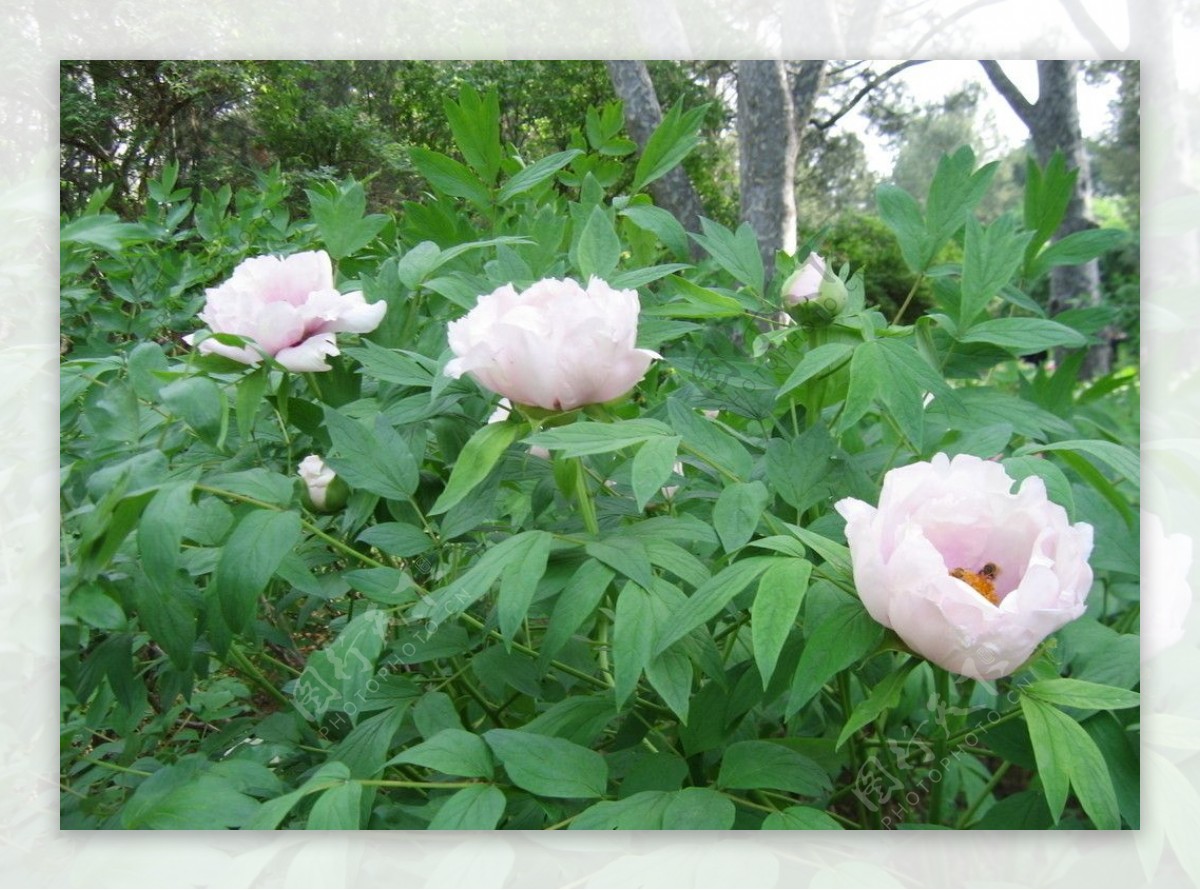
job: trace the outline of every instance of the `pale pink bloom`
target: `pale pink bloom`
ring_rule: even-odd
[[[483,386],[520,404],[559,412],[616,399],[633,388],[659,354],[635,347],[640,302],[636,290],[615,290],[594,276],[583,289],[575,280],[543,279],[520,293],[510,284],[479,298],[477,305],[465,317],[449,324],[448,342],[456,357],[447,364],[444,373],[457,379],[467,372]]]
[[[304,482],[313,505],[319,510],[325,510],[327,502],[327,495],[329,487],[336,477],[336,472],[326,465],[320,456],[314,454],[306,457],[298,466],[298,474]]]
[[[206,290],[206,303],[199,316],[213,333],[234,334],[251,341],[291,372],[328,371],[327,356],[337,355],[336,332],[366,333],[378,327],[387,309],[385,302],[367,303],[361,292],[340,293],[334,285],[331,261],[326,251],[308,251],[286,257],[264,256],[243,260],[224,284]],[[199,344],[201,353],[216,353],[253,366],[262,360],[260,352],[251,346],[227,346],[210,337]],[[183,337],[191,345],[194,334]]]
[[[788,304],[793,305],[810,301],[817,298],[822,284],[825,280],[826,266],[825,260],[816,253],[810,253],[804,264],[796,269],[784,283],[781,290],[784,301]]]
[[[878,508],[849,497],[834,505],[845,519],[857,592],[873,618],[896,632],[910,648],[949,671],[986,681],[1012,673],[1021,667],[1044,638],[1083,613],[1093,574],[1088,562],[1093,542],[1093,528],[1087,523],[1070,524],[1064,509],[1048,499],[1043,480],[1028,476],[1013,493],[1014,481],[1000,464],[964,454],[951,458],[939,453],[930,460],[891,470],[885,477]]]

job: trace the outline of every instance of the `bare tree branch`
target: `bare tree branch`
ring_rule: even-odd
[[[848,113],[873,89],[907,68],[925,63],[930,60],[910,60],[896,65],[872,79],[860,89],[846,105],[828,119],[824,121],[814,121],[812,125],[821,130],[827,130]]]
[[[1034,104],[1027,99],[1007,76],[997,61],[991,60],[981,60],[980,63],[989,79],[997,90],[1027,127],[1032,127],[1031,121],[1034,114]]]

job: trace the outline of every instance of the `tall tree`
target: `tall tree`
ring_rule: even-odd
[[[1076,183],[1062,223],[1057,233],[1058,238],[1096,226],[1090,217],[1091,183],[1089,165],[1079,119],[1076,85],[1079,69],[1078,63],[1065,60],[1044,60],[1037,63],[1039,91],[1037,102],[1031,102],[1007,76],[997,61],[985,61],[980,62],[992,84],[1028,128],[1039,164],[1045,166],[1056,150],[1062,150],[1069,166],[1078,168]],[[1050,314],[1072,307],[1100,305],[1099,263],[1094,260],[1083,265],[1056,267],[1051,271]],[[1100,346],[1090,351],[1082,373],[1089,376],[1106,373],[1111,369],[1112,347]]]
[[[794,253],[796,246],[795,163],[799,142],[792,94],[784,62],[768,61],[739,61],[737,72],[740,215],[756,232],[764,267],[769,278],[773,272],[776,249]]]

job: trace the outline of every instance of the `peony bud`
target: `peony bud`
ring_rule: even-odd
[[[785,281],[781,289],[782,298],[787,305],[794,307],[802,307],[807,310],[819,308],[823,314],[831,318],[837,315],[846,305],[848,294],[846,286],[832,271],[828,270],[825,260],[816,253],[810,253],[804,264],[796,269]]]
[[[982,680],[1001,678],[1021,668],[1046,636],[1083,614],[1093,575],[1088,560],[1093,544],[1093,528],[1085,523],[1070,524],[1064,509],[1048,499],[1044,482],[1037,475],[1026,478],[1017,489],[1002,465],[963,453],[951,459],[940,453],[931,459],[887,472],[877,508],[849,497],[834,504],[845,520],[857,591],[872,617],[895,632],[910,648],[949,671]]]
[[[659,354],[635,347],[640,302],[635,290],[616,290],[594,276],[583,289],[575,280],[544,279],[519,294],[510,284],[479,298],[477,306],[463,318],[449,324],[448,341],[456,357],[447,364],[444,373],[457,379],[467,372],[482,385],[520,405],[560,412],[617,399],[634,387]]]
[[[337,332],[367,333],[378,327],[387,309],[385,302],[367,303],[360,291],[342,294],[335,288],[330,258],[325,251],[309,251],[285,257],[265,256],[247,259],[238,265],[229,279],[218,287],[207,289],[205,305],[199,316],[213,333],[233,334],[248,339],[290,372],[330,371],[325,357],[339,354],[335,336]],[[229,346],[211,338],[203,340],[198,347],[202,353],[216,353],[253,366],[261,361],[261,353],[251,346]],[[182,338],[190,345],[194,342],[195,333]]]
[[[298,473],[305,484],[305,503],[317,512],[334,512],[345,506],[349,492],[345,483],[336,474],[334,470],[326,465],[320,456],[314,454],[305,458],[298,467]]]

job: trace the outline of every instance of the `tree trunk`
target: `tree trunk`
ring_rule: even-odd
[[[1062,150],[1069,168],[1078,169],[1075,186],[1062,223],[1055,235],[1056,239],[1097,225],[1090,218],[1091,185],[1089,164],[1080,127],[1076,89],[1079,63],[1063,60],[1038,61],[1039,95],[1036,103],[1028,102],[995,61],[980,62],[992,83],[1029,129],[1038,162],[1044,167],[1056,150]],[[1098,261],[1094,260],[1082,265],[1056,267],[1051,272],[1049,314],[1053,315],[1066,309],[1101,305]],[[1086,379],[1111,371],[1113,346],[1109,337],[1103,332],[1100,337],[1110,340],[1090,349],[1081,373]]]
[[[631,137],[642,150],[662,120],[662,112],[651,77],[643,61],[616,60],[605,63],[617,96],[622,100],[626,125]],[[671,212],[688,231],[699,231],[699,219],[704,211],[697,192],[682,167],[677,167],[650,184],[648,188],[657,205]]]
[[[796,248],[795,163],[799,145],[792,92],[784,63],[779,61],[741,61],[737,63],[740,215],[756,232],[767,279],[772,278],[776,250],[794,252]]]

